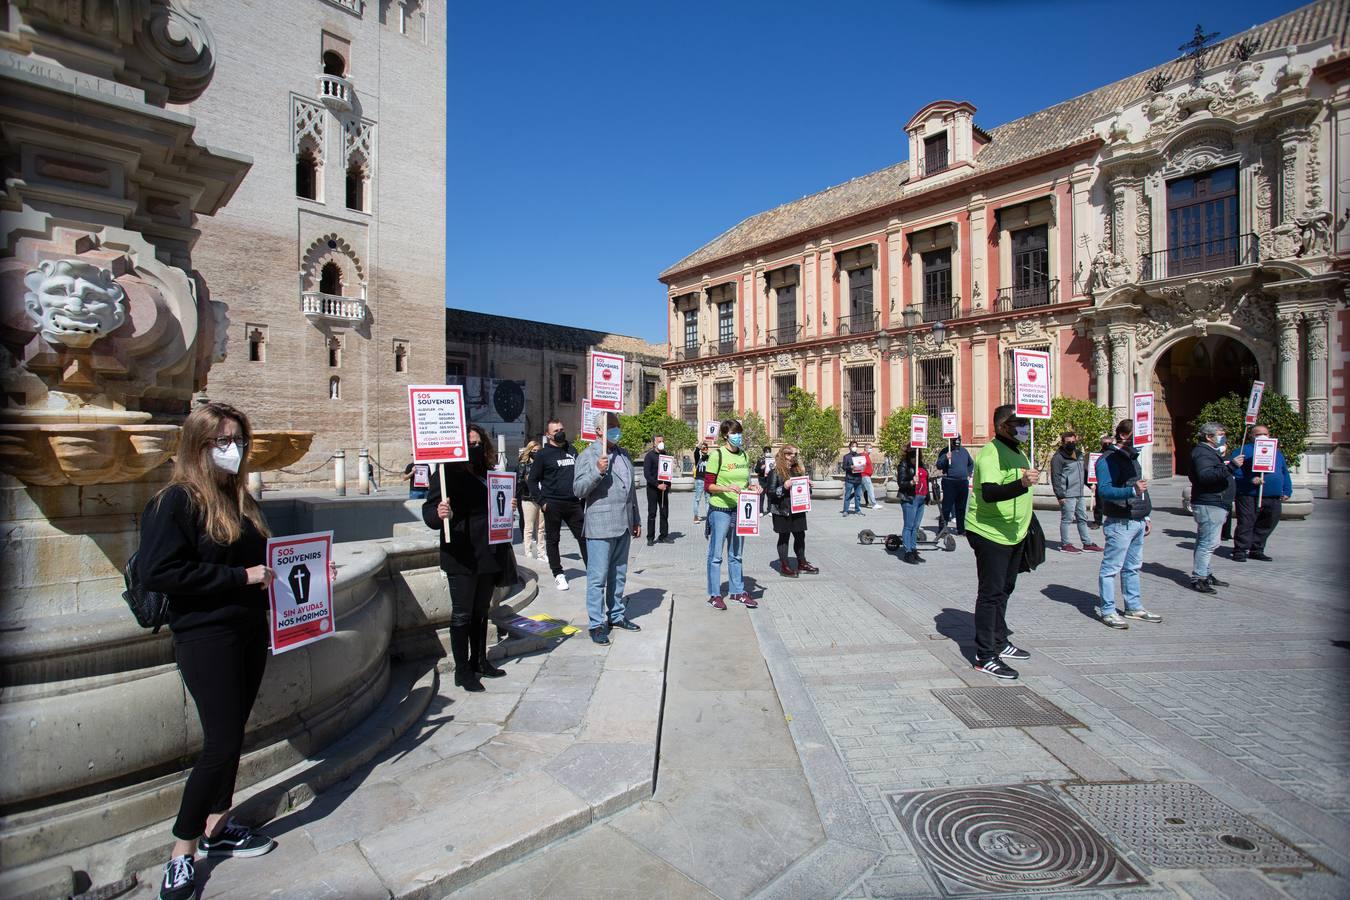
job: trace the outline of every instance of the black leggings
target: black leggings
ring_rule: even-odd
[[[204,737],[203,748],[187,780],[173,834],[179,840],[195,840],[204,834],[207,816],[230,810],[243,743],[245,726],[260,688],[268,656],[268,625],[265,616],[250,621],[235,624],[205,626],[174,637],[175,657],[185,685],[196,706]]]
[[[497,575],[493,573],[464,575],[447,573],[451,603],[451,613],[450,626],[455,627],[466,627],[480,619],[486,621],[489,615]]]
[[[804,531],[794,533],[780,533],[777,537],[777,549],[780,560],[786,561],[789,538],[793,539],[794,550],[796,559],[800,561],[804,559],[805,537]]]

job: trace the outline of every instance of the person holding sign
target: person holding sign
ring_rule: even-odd
[[[134,562],[145,590],[167,594],[174,655],[186,689],[198,710],[204,745],[185,784],[173,830],[175,842],[164,873],[160,897],[182,900],[196,895],[194,861],[197,855],[253,857],[272,851],[276,842],[229,817],[246,725],[263,678],[269,650],[268,586],[275,574],[264,565],[268,525],[246,486],[252,429],[244,414],[224,403],[212,402],[196,408],[185,418],[169,484],[146,505],[141,521],[140,544]]]
[[[669,533],[668,521],[669,515],[669,482],[661,479],[661,457],[666,454],[664,437],[658,434],[653,436],[652,447],[644,457],[643,467],[647,504],[647,545],[651,546],[658,541],[662,543],[672,543]],[[656,530],[658,511],[660,523],[659,535]]]
[[[517,578],[517,567],[511,543],[491,544],[489,524],[491,496],[488,487],[488,472],[496,467],[497,455],[486,429],[472,422],[468,427],[468,461],[445,465],[445,493],[442,497],[440,478],[434,479],[421,511],[425,524],[440,533],[440,564],[447,577],[451,602],[450,641],[455,667],[454,684],[471,693],[484,691],[480,677],[503,677],[506,673],[487,659],[487,625],[495,587],[513,585]],[[442,523],[449,522],[448,537]]]
[[[585,533],[587,548],[587,606],[591,639],[598,644],[608,644],[611,630],[641,631],[640,627],[627,619],[624,593],[631,540],[642,535],[636,489],[636,469],[628,454],[619,444],[622,435],[617,414],[601,413],[596,416],[597,432],[603,427],[605,438],[589,444],[576,461],[575,490],[585,504]]]
[[[841,462],[841,467],[844,474],[844,489],[842,515],[846,516],[850,514],[849,506],[851,499],[853,507],[852,513],[861,514],[860,502],[863,495],[862,482],[862,474],[866,467],[867,460],[858,450],[858,445],[856,441],[850,441],[847,450]]]
[[[430,480],[430,464],[416,463],[414,454],[410,453],[410,461],[405,467],[403,478],[409,485],[409,499],[425,499]]]
[[[995,439],[984,445],[975,458],[973,503],[967,520],[967,537],[976,558],[978,586],[974,613],[976,648],[974,667],[1002,680],[1018,679],[1018,672],[1004,663],[1003,659],[1030,659],[1030,653],[1009,643],[1011,631],[1006,622],[1007,600],[1014,591],[1032,521],[1032,486],[1039,480],[1040,472],[1033,468],[1023,449],[1030,440],[1030,423],[1017,415],[1013,404],[997,407],[993,416]]]
[[[1199,439],[1192,451],[1189,476],[1192,488],[1191,499],[1192,512],[1197,524],[1197,532],[1190,583],[1192,589],[1200,593],[1215,594],[1215,587],[1226,587],[1228,583],[1218,580],[1210,571],[1213,552],[1220,544],[1220,532],[1235,497],[1235,471],[1240,470],[1244,459],[1241,455],[1225,462],[1226,430],[1219,422],[1207,422],[1199,429]]]
[[[728,555],[728,583],[730,599],[741,603],[747,608],[757,608],[758,604],[744,589],[742,561],[744,539],[736,534],[737,501],[740,493],[750,488],[751,464],[745,451],[742,425],[738,420],[728,419],[721,423],[719,431],[719,446],[713,449],[706,467],[705,483],[709,496],[709,510],[706,529],[709,540],[707,556],[708,605],[723,612],[727,607],[721,592],[721,569],[724,547]]]
[[[1099,604],[1097,616],[1106,626],[1117,629],[1129,629],[1128,619],[1154,623],[1162,622],[1162,618],[1142,607],[1139,575],[1143,561],[1144,540],[1151,532],[1151,501],[1147,480],[1143,478],[1133,419],[1122,419],[1115,429],[1115,444],[1096,461],[1098,495],[1103,505],[1105,548],[1099,573]],[[1115,579],[1118,574],[1125,607],[1123,615],[1117,610],[1115,596]]]
[[[905,563],[914,564],[926,562],[917,551],[917,538],[929,492],[929,474],[922,457],[922,450],[910,444],[906,448],[897,468],[897,485],[902,506],[903,523],[902,542],[904,552],[901,558]]]
[[[937,469],[943,473],[940,484],[942,498],[939,517],[939,531],[946,527],[947,522],[955,520],[956,525],[955,535],[961,536],[965,534],[969,481],[973,473],[973,457],[962,445],[960,433],[950,439],[949,446],[939,452],[936,462]]]
[[[796,447],[786,444],[777,453],[774,463],[760,480],[760,486],[768,500],[774,532],[777,536],[777,550],[779,558],[779,572],[781,576],[795,578],[801,573],[818,574],[820,570],[805,559],[805,534],[807,530],[806,512],[792,512],[791,483],[794,478],[807,478]],[[792,539],[796,565],[788,560],[788,538]]]
[[[1234,539],[1233,560],[1239,562],[1247,560],[1272,561],[1265,551],[1267,541],[1280,521],[1282,502],[1291,499],[1293,487],[1288,465],[1283,453],[1276,448],[1273,472],[1264,474],[1252,471],[1256,440],[1270,438],[1269,429],[1264,423],[1252,427],[1253,443],[1242,447],[1238,458],[1241,462],[1236,487],[1237,524]]]

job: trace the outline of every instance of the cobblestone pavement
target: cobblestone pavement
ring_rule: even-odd
[[[1213,570],[1232,585],[1211,598],[1188,589],[1193,521],[1179,511],[1180,482],[1155,482],[1155,531],[1147,541],[1142,585],[1145,605],[1165,618],[1161,625],[1136,622],[1126,632],[1105,628],[1093,616],[1100,555],[1062,555],[1052,539],[1046,564],[1021,578],[1008,612],[1015,642],[1033,652],[1019,682],[1081,725],[969,728],[933,691],[1006,685],[970,668],[975,577],[972,553],[962,539],[954,552],[926,551],[923,566],[904,565],[879,544],[860,545],[858,530],[900,531],[900,513],[895,505],[841,519],[836,501],[819,501],[810,519],[807,556],[823,573],[785,580],[773,569],[774,537],[748,539],[745,571],[762,606],[748,613],[821,821],[824,842],[760,883],[715,884],[694,861],[665,860],[685,877],[720,896],[809,897],[928,897],[981,892],[939,879],[932,850],[917,848],[892,799],[920,791],[1033,785],[1083,824],[1081,833],[1098,832],[1126,867],[1089,889],[1060,886],[1056,897],[1350,897],[1350,745],[1344,701],[1350,681],[1350,605],[1347,601],[1349,503],[1320,501],[1310,521],[1281,523],[1268,548],[1275,562],[1233,563],[1222,549]],[[674,495],[671,518],[688,530],[673,544],[641,549],[634,567],[681,598],[675,619],[723,616],[735,627],[746,610],[718,613],[703,605],[703,526],[689,524],[691,495]],[[1164,868],[1148,840],[1202,814],[1211,800],[1276,852],[1286,864],[1262,866],[1262,851],[1220,847],[1215,834],[1192,833]],[[1119,785],[1131,805],[1113,828],[1078,796],[1098,784]],[[977,870],[1003,858],[987,834],[973,851]],[[1057,515],[1041,512],[1047,537],[1057,536]],[[1001,836],[1018,855],[1016,828]],[[662,735],[662,765],[676,738]],[[607,844],[598,837],[586,853],[603,853]],[[513,886],[505,896],[542,896]],[[1130,797],[1163,797],[1152,808]],[[733,852],[719,857],[718,865],[735,865]],[[1015,883],[994,885],[1006,896]]]

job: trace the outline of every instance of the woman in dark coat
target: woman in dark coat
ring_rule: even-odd
[[[779,450],[772,466],[767,467],[760,481],[772,516],[773,529],[776,534],[781,576],[797,578],[799,573],[816,574],[820,571],[805,559],[805,534],[807,530],[806,512],[792,513],[789,481],[796,477],[805,477],[806,473],[796,448],[790,445],[786,445]],[[788,548],[789,536],[793,539],[796,563],[795,567],[788,559]]]
[[[487,472],[496,466],[496,453],[484,428],[473,423],[468,427],[469,461],[444,465],[444,499],[440,475],[434,472],[422,511],[425,524],[441,533],[440,561],[448,580],[451,602],[450,645],[455,664],[455,684],[471,692],[484,691],[479,677],[502,677],[506,672],[487,661],[487,626],[494,588],[516,583],[517,568],[511,543],[489,544]],[[442,524],[448,519],[450,536],[448,541]]]
[[[922,451],[907,445],[897,469],[897,485],[901,502],[904,526],[902,534],[903,561],[912,564],[926,562],[917,550],[917,538],[923,515],[929,489],[929,477],[922,458]]]

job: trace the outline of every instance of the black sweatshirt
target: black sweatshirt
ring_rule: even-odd
[[[573,482],[576,454],[570,446],[560,447],[550,441],[537,452],[528,478],[531,497],[541,505],[552,500],[574,502],[579,501],[573,490]]]
[[[206,533],[204,522],[195,510],[186,489],[175,484],[147,504],[141,520],[141,538],[137,561],[144,588],[168,595],[170,602],[169,626],[176,635],[202,626],[252,623],[268,609],[267,594],[261,585],[247,585],[247,568],[265,563],[266,538],[245,518],[240,539],[229,545],[216,544]]]

